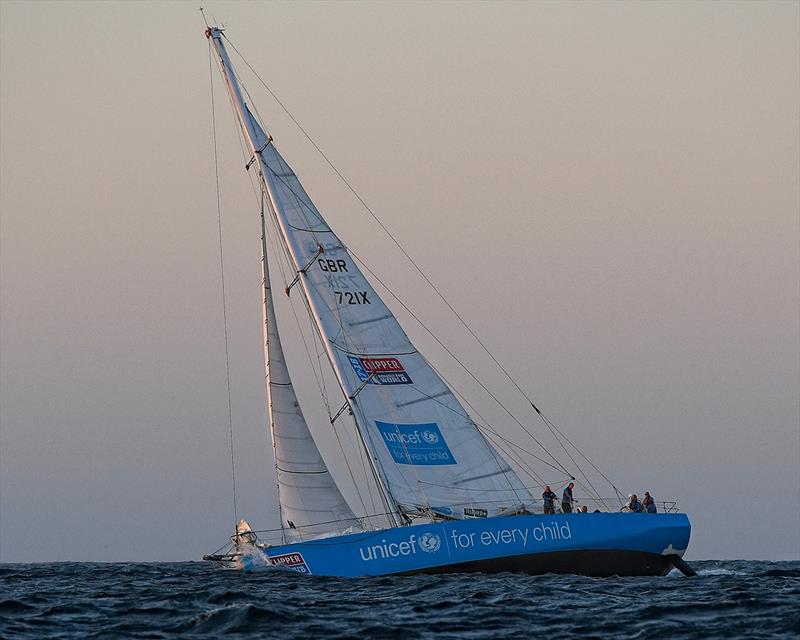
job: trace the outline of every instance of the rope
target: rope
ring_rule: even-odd
[[[229,434],[234,522],[234,532],[238,522],[238,514],[236,484],[236,474],[234,450],[234,440],[232,424],[232,413],[230,369],[229,341],[224,266],[222,216],[216,125],[216,117],[214,97],[213,66],[213,55],[209,41],[209,63],[211,91],[212,132],[214,159],[215,184],[218,225],[219,257],[221,285],[221,296],[223,316],[225,352],[227,401]]]

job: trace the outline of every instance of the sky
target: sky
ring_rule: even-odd
[[[241,52],[539,407],[626,493],[649,489],[658,500],[676,500],[693,522],[689,559],[800,559],[800,6],[797,2],[600,3],[285,3],[217,2],[207,6]],[[0,562],[195,560],[226,542],[233,516],[208,46],[194,2],[4,2],[0,17]],[[229,104],[214,70],[238,512],[259,529],[278,525],[264,400],[258,211]],[[333,228],[526,423],[541,430],[521,399],[273,100],[239,61],[239,70],[276,142]],[[503,433],[525,445],[523,436],[404,311],[387,298],[416,345]],[[324,451],[333,444],[317,395],[285,307],[277,313],[300,399]],[[334,451],[328,458],[334,476],[344,477]]]

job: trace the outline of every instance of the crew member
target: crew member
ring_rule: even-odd
[[[572,513],[572,505],[574,501],[573,496],[572,490],[574,486],[574,482],[570,482],[564,490],[562,497],[562,513]]]
[[[554,506],[554,502],[557,496],[551,489],[549,485],[544,486],[544,491],[542,495],[544,508],[544,514],[555,514]]]
[[[630,512],[637,513],[643,513],[643,508],[641,503],[635,493],[629,496],[629,502],[627,507]]]
[[[657,513],[656,503],[647,490],[645,491],[642,503],[644,510],[648,513]]]

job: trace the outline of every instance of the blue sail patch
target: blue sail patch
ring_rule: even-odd
[[[393,459],[397,464],[418,465],[451,465],[457,463],[436,423],[410,424],[402,424],[388,423],[376,420],[376,424],[382,436],[383,440]]]

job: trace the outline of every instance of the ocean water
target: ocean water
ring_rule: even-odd
[[[94,638],[459,638],[796,638],[800,636],[800,562],[691,562],[700,575],[689,579],[675,572],[660,578],[589,578],[569,576],[482,575],[478,574],[347,579],[323,578],[273,570],[247,575],[195,562],[161,564],[141,563],[96,564],[92,563],[0,564],[0,638]]]

